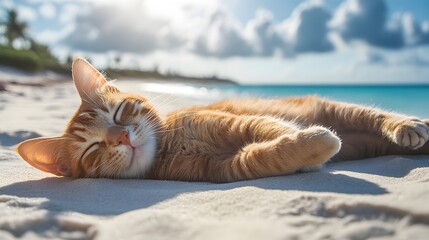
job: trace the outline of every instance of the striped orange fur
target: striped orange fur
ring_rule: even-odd
[[[315,96],[272,100],[260,99],[230,100],[206,106],[191,107],[174,112],[162,119],[154,107],[143,97],[122,92],[108,83],[102,75],[85,60],[78,58],[73,63],[72,74],[77,89],[82,100],[80,107],[70,121],[63,135],[58,137],[30,139],[20,144],[16,149],[22,158],[37,169],[58,175],[71,177],[142,178],[194,181],[227,182],[288,174],[317,169],[330,159],[335,160],[356,159],[394,154],[429,154],[429,134],[428,121],[352,104],[329,101]]]

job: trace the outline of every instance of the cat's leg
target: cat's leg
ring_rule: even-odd
[[[283,104],[297,112],[302,108],[304,110],[302,114],[296,117],[302,122],[309,124],[319,124],[334,130],[342,140],[343,144],[341,150],[332,160],[346,160],[359,159],[387,155],[404,155],[429,154],[429,120],[421,120],[417,118],[384,111],[377,109],[354,104],[330,101],[314,97],[308,97],[300,99],[282,100]]]
[[[280,117],[286,120],[292,120],[306,126],[317,125],[321,125],[336,131],[340,136],[344,133],[352,131],[359,132],[373,133],[378,135],[380,139],[385,138],[396,144],[412,149],[416,149],[422,146],[429,138],[429,126],[417,118],[388,112],[374,108],[353,104],[331,101],[314,96],[302,97],[288,98],[276,100],[268,100],[258,99],[237,101],[233,100],[218,103],[207,107],[211,109],[215,109],[236,114],[245,114],[264,115]]]
[[[421,147],[417,149],[413,149],[406,147],[398,145],[387,139],[382,139],[378,134],[359,132],[353,133],[345,133],[341,136],[342,142],[342,146],[340,152],[333,157],[331,161],[353,160],[369,158],[388,155],[418,155],[420,154],[429,155],[429,142],[427,142]]]
[[[337,102],[314,98],[315,103],[313,111],[306,115],[307,119],[310,119],[310,123],[315,124],[319,124],[334,129],[341,137],[344,133],[353,132],[361,132],[374,134],[378,135],[380,139],[385,138],[398,145],[403,147],[407,147],[411,149],[417,149],[424,145],[429,140],[429,128],[427,124],[421,120],[417,118],[384,111],[375,108],[365,107],[360,105]]]
[[[355,104],[332,101],[312,96],[311,97],[293,98],[279,100],[286,107],[285,112],[290,115],[292,111],[292,116],[284,115],[289,118],[295,116],[297,120],[308,125],[315,124],[319,124],[332,129],[336,131],[341,137],[345,134],[352,132],[360,132],[374,134],[378,135],[380,141],[386,138],[390,141],[400,146],[412,149],[418,149],[429,140],[429,128],[427,124],[421,120],[417,118],[389,112],[378,109]]]
[[[298,131],[292,134],[284,134],[272,140],[263,142],[251,143],[245,146],[233,156],[224,162],[223,167],[223,171],[227,173],[223,179],[216,179],[222,182],[245,180],[271,176],[290,174],[303,169],[325,163],[327,161],[338,152],[341,146],[341,141],[336,135],[329,130],[323,127],[311,127]]]
[[[412,154],[413,150],[406,147],[402,147],[385,138],[381,138],[378,134],[373,133],[361,132],[350,132],[341,134],[342,144],[343,142],[340,152],[333,157],[331,161],[353,160],[369,158],[381,156],[386,155],[393,155]]]
[[[279,100],[279,104],[283,105],[285,114],[280,114],[286,119],[292,118],[305,125],[319,124],[335,131],[343,141],[343,146],[339,154],[335,156],[334,160],[347,159],[359,159],[384,155],[401,154],[429,154],[429,145],[427,142],[429,138],[429,120],[421,120],[417,118],[384,111],[374,108],[353,104],[331,101],[312,96],[311,97],[291,98]]]

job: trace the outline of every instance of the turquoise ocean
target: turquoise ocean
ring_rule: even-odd
[[[273,98],[278,98],[292,96],[317,95],[326,98],[334,100],[362,104],[387,110],[416,116],[422,118],[429,118],[429,85],[391,85],[361,86],[334,86],[330,85],[314,86],[296,86],[274,85],[238,85],[236,86],[212,86],[206,87],[212,91],[216,91],[229,96]]]
[[[234,98],[280,98],[296,96],[317,95],[321,97],[333,100],[359,104],[414,116],[421,118],[429,118],[429,85],[215,85],[192,84],[176,83],[145,83],[140,85],[140,89],[161,94],[171,94],[185,97],[194,100],[196,104]]]

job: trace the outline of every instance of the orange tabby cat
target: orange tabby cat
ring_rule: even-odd
[[[355,159],[394,154],[429,154],[429,144],[425,145],[429,137],[428,121],[424,122],[416,118],[381,111],[376,109],[350,104],[329,101],[315,97],[292,98],[273,100],[252,99],[248,100],[233,100],[180,110],[162,118],[144,97],[121,92],[115,87],[109,85],[103,76],[84,59],[76,59],[73,63],[72,71],[73,79],[82,101],[81,106],[70,121],[63,135],[59,137],[31,139],[20,144],[17,148],[18,153],[30,164],[40,170],[58,175],[80,178],[84,177],[125,178],[141,178],[195,181],[228,182],[271,176],[290,174],[295,172],[317,169],[330,159],[336,160]]]

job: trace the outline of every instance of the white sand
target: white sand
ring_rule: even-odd
[[[9,92],[0,94],[0,239],[44,239],[48,238],[85,239],[287,239],[362,239],[370,238],[385,239],[427,239],[429,235],[429,157],[388,157],[331,164],[320,172],[309,173],[226,184],[196,183],[144,180],[74,179],[56,177],[37,171],[20,159],[10,148],[23,139],[40,135],[47,136],[60,134],[70,116],[80,103],[71,83],[44,88],[8,86]],[[164,112],[189,103],[207,103],[197,96],[182,98],[166,96],[157,99]],[[131,82],[118,82],[121,89],[139,91],[139,85]],[[147,93],[148,98],[154,98],[156,94]]]

